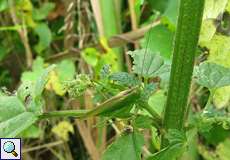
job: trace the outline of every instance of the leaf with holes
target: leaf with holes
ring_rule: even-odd
[[[109,76],[109,77],[114,83],[119,85],[124,86],[130,87],[138,85],[139,83],[138,79],[133,75],[126,72],[116,72],[118,73],[114,73]]]
[[[128,53],[134,60],[133,72],[142,76],[146,78],[148,78],[152,77],[157,76],[157,71],[164,65],[164,61],[162,57],[159,55],[152,52],[148,49],[140,49],[142,50],[129,51]]]
[[[199,66],[195,68],[194,75],[196,79],[199,84],[210,89],[214,89],[230,85],[230,68],[226,68],[220,65],[213,63],[205,62],[199,65]]]

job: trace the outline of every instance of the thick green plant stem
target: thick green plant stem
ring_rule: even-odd
[[[174,41],[173,55],[173,59],[170,78],[170,82],[166,106],[164,114],[163,125],[165,128],[166,132],[170,129],[175,129],[182,130],[183,128],[187,110],[187,102],[189,93],[194,62],[199,36],[201,25],[204,6],[204,0],[180,0],[179,17],[178,17],[176,33]]]

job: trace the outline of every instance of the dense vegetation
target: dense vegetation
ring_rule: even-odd
[[[230,160],[230,38],[230,0],[94,0],[0,0],[0,95],[0,137],[7,138],[20,137],[23,141],[23,159],[28,160],[85,160],[89,159],[98,160]]]

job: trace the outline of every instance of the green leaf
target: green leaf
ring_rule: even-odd
[[[156,54],[152,52],[148,49],[140,49],[142,50],[129,51],[128,54],[130,54],[133,59],[134,59],[133,72],[142,76],[146,78],[148,78],[152,77],[157,76],[156,73],[159,69],[163,66],[164,62],[163,58],[157,54]]]
[[[144,46],[143,48],[149,47],[150,50],[154,53],[158,53],[164,57],[164,58],[169,59],[171,55],[172,49],[173,39],[174,33],[167,28],[163,25],[159,25],[155,27],[154,27],[147,33],[145,37]]]
[[[138,128],[151,128],[153,123],[153,119],[151,117],[142,115],[140,115],[136,117],[134,121],[134,126]]]
[[[137,78],[133,75],[130,74],[126,72],[116,72],[118,73],[114,73],[109,76],[109,78],[117,84],[123,86],[131,87],[137,85],[138,83],[138,82]]]
[[[187,139],[186,138],[185,132],[177,130],[178,129],[169,129],[168,134],[167,132],[166,137],[168,140],[170,145],[180,143],[186,143]]]
[[[141,13],[142,5],[144,4],[144,0],[136,0],[135,3],[134,8],[137,18],[137,23],[139,24]]]
[[[52,34],[47,24],[43,23],[41,23],[37,25],[34,30],[36,34],[37,34],[39,38],[39,42],[38,43],[35,47],[36,52],[39,54],[40,54],[47,48],[48,48],[52,40]]]
[[[65,60],[61,61],[59,64],[58,63],[56,68],[58,75],[58,77],[61,82],[68,80],[73,79],[75,74],[75,66],[73,61],[69,60]]]
[[[29,72],[25,72],[23,78],[23,82],[20,86],[17,91],[17,95],[24,104],[30,110],[28,111],[36,112],[40,112],[44,104],[44,101],[42,97],[42,93],[47,83],[49,78],[49,74],[56,66],[57,65],[52,65],[48,67],[45,69],[44,70],[42,66],[43,62],[42,59],[40,62],[40,60],[36,62],[40,65],[33,65],[33,70],[35,70],[36,71]]]
[[[1,12],[7,9],[8,7],[8,0],[0,0],[0,12]]]
[[[2,122],[12,117],[16,116],[21,113],[25,111],[25,108],[20,100],[15,96],[0,96],[0,122]]]
[[[102,160],[128,160],[126,159],[135,160],[141,160],[141,153],[142,147],[144,144],[144,138],[142,134],[135,132],[131,133],[125,134],[118,138],[113,144],[109,146],[105,152],[102,157]]]
[[[178,13],[179,9],[179,0],[169,0],[167,9],[165,11],[162,17],[162,23],[168,25],[169,29],[173,31],[175,31],[177,20]]]
[[[192,126],[195,126],[201,132],[207,132],[207,133],[211,132],[210,130],[216,125],[223,125],[221,126],[225,129],[229,129],[230,127],[230,118],[227,112],[223,110],[217,109],[215,106],[211,105],[210,105],[205,108],[205,109],[201,114],[197,114],[197,115],[193,117],[192,121],[190,122]],[[216,129],[214,129],[212,133],[214,133]],[[217,138],[216,139],[217,141]]]
[[[81,54],[82,57],[86,62],[87,63],[92,66],[95,67],[97,65],[100,54],[99,53],[95,48],[86,48]]]
[[[230,154],[229,149],[230,151],[230,139],[226,139],[225,141],[217,146],[216,152],[218,156],[220,159],[221,160],[229,160]]]
[[[153,0],[147,0],[153,8],[153,9],[158,11],[163,12],[167,9],[169,0],[157,0],[151,1]]]
[[[31,126],[19,134],[18,137],[23,138],[38,138],[40,135],[42,131],[40,128],[35,125],[31,125]]]
[[[48,76],[51,71],[56,67],[56,65],[52,65],[46,68],[47,69],[42,68],[44,67],[44,60],[40,57],[38,57],[34,62],[32,67],[32,71],[30,72],[24,72],[21,79],[23,83],[24,85],[25,83],[25,87],[23,87],[23,89],[26,88],[26,84],[28,84],[29,89],[30,87],[30,92],[34,92],[35,97],[36,96],[41,95],[42,92],[45,87],[46,84],[48,80]],[[28,82],[32,82],[34,84],[32,84]],[[30,85],[34,85],[34,89],[32,86]]]
[[[0,123],[0,129],[1,127],[0,133],[0,137],[5,138],[13,138],[20,134],[23,131],[32,125],[37,119],[37,118],[33,113],[29,112],[24,112],[6,121]]]
[[[225,139],[229,137],[229,130],[224,129],[221,124],[214,124],[216,123],[212,124],[212,128],[208,130],[205,131],[205,132],[200,131],[200,135],[205,139],[206,144],[216,146],[220,143],[224,141]]]
[[[42,20],[43,20],[48,16],[49,12],[50,12],[55,8],[55,4],[51,2],[46,2],[38,9],[33,9],[32,15],[34,20],[39,20],[37,21]]]
[[[143,91],[141,93],[141,99],[140,97],[141,101],[145,102],[144,101],[148,102],[146,101],[148,101],[150,96],[156,91],[157,87],[154,83],[150,83],[146,85],[145,84]]]
[[[37,96],[41,96],[42,93],[48,80],[48,76],[51,71],[54,70],[55,66],[56,68],[56,65],[52,65],[48,67],[43,71],[43,72],[38,78],[36,81],[35,86],[34,93],[35,97]]]
[[[44,69],[44,61],[41,57],[37,57],[35,61],[33,61],[32,70],[32,71],[23,72],[21,77],[21,81],[24,82],[33,81],[31,82],[36,82],[36,81],[40,75],[41,75]]]
[[[183,153],[186,149],[186,137],[184,133],[180,131],[174,129],[170,129],[166,136],[169,142],[169,146],[152,155],[147,158],[147,160],[174,160],[183,154]]]
[[[163,90],[159,90],[149,98],[148,103],[159,115],[162,115],[164,108],[167,96],[166,98],[166,96],[164,91]]]
[[[0,61],[2,61],[6,56],[9,52],[8,51],[3,45],[0,45]]]
[[[30,99],[32,95],[33,97],[34,89],[34,83],[30,81],[26,81],[22,83],[17,90],[17,96],[21,102],[23,102],[25,105],[25,101],[30,97]]]
[[[204,46],[208,48],[209,51],[208,62],[212,62],[223,66],[229,68],[230,68],[230,54],[229,49],[230,51],[230,44],[229,46],[230,41],[230,37],[218,34],[213,37],[212,40],[205,44]],[[225,86],[227,87],[218,88],[215,92],[213,97],[213,101],[216,107],[220,108],[225,107],[226,107],[229,102],[230,98],[230,86]]]
[[[226,68],[220,65],[213,63],[212,63],[205,62],[199,65],[199,66],[195,68],[195,70],[194,74],[196,79],[199,84],[210,89],[215,89],[221,87],[227,86],[230,85],[230,68]]]

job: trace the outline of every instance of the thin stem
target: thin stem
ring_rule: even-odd
[[[41,145],[39,145],[34,147],[26,148],[22,150],[22,153],[33,152],[31,151],[41,150],[39,149],[54,147],[58,145],[61,145],[65,142],[61,140],[59,141],[53,142]]]
[[[81,118],[86,115],[89,110],[67,110],[63,111],[55,111],[44,113],[43,114],[39,116],[39,119],[53,118],[56,117],[70,117]]]
[[[128,0],[130,13],[131,20],[132,30],[135,31],[138,29],[138,25],[137,16],[135,12],[135,0]],[[139,46],[138,42],[135,42],[135,48],[139,48]]]
[[[32,52],[29,44],[29,40],[27,35],[27,31],[24,20],[23,21],[22,26],[23,27],[17,30],[20,37],[24,46],[26,53],[26,57],[27,67],[31,67],[32,66],[33,58]],[[18,17],[17,17],[15,8],[14,3],[12,0],[9,0],[10,12],[11,17],[13,21],[14,25],[19,26],[20,26],[20,23]]]
[[[153,121],[156,121],[158,125],[161,125],[162,121],[162,119],[158,113],[150,106],[149,107],[148,103],[143,103],[139,104],[140,106],[151,114],[153,119],[155,120]]]

